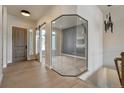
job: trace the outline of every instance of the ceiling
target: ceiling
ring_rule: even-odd
[[[12,15],[14,15],[18,17],[30,20],[36,22],[37,21],[46,13],[54,6],[51,5],[6,5],[8,13]],[[28,17],[22,16],[20,12],[22,10],[28,10],[31,14],[32,15]]]
[[[6,5],[7,9],[9,14],[14,15],[21,18],[30,20],[31,21],[35,22],[39,20],[44,14],[45,16],[45,13],[47,13],[55,6],[53,5]],[[106,13],[109,9],[113,10],[117,8],[117,7],[121,7],[118,5],[112,5],[111,7],[107,7],[107,5],[98,5],[98,6],[103,13],[103,14]],[[27,17],[26,17],[22,15],[21,15],[20,11],[23,10],[28,10],[31,14],[31,16]]]

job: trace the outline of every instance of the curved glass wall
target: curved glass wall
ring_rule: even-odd
[[[76,14],[72,14],[68,15],[63,15],[59,17],[52,21],[52,34],[51,32],[52,42],[51,46],[52,48],[52,69],[56,71],[58,73],[62,75],[69,76],[75,76],[79,75],[84,72],[87,71],[88,65],[87,57],[88,53],[88,24],[87,20],[83,19],[83,18]]]

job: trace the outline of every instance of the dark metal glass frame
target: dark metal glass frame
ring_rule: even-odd
[[[50,36],[51,40],[51,44],[49,45],[51,45],[51,49],[50,54],[51,52],[50,56],[51,55],[50,61],[51,67],[51,69],[57,73],[62,76],[75,77],[76,77],[88,71],[88,21],[79,15],[77,14],[65,14],[61,15],[53,20],[51,22],[51,32]],[[52,66],[52,25],[53,21],[55,21],[60,18],[64,16],[76,16],[86,21],[87,23],[87,29],[86,33],[87,37],[87,43],[86,41],[87,45],[86,47],[87,49],[86,53],[87,51],[86,55],[87,53],[86,58],[86,62],[87,60],[86,65],[86,70],[85,70],[82,72],[76,75],[64,75],[55,70]]]

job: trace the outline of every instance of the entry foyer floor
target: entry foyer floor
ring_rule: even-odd
[[[91,84],[88,84],[88,83],[76,77],[67,77],[61,76],[52,70],[51,70],[47,68],[43,65],[40,63],[36,61],[24,61],[26,62],[22,62],[14,63],[10,65],[6,68],[3,71],[4,75],[2,83],[0,87],[7,88],[5,87],[10,88],[80,88],[95,87]]]

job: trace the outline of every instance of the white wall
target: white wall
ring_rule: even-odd
[[[7,9],[4,5],[3,7],[3,67],[5,68],[7,65]]]
[[[110,9],[111,14],[113,23],[114,23],[114,27],[113,25],[114,29],[113,27],[114,32],[112,34],[109,30],[106,34],[104,31],[104,65],[108,67],[114,68],[115,66],[114,62],[114,58],[120,56],[120,53],[123,52],[124,52],[124,42],[123,44],[124,40],[124,15],[123,10],[124,12],[124,6],[112,6]],[[103,14],[106,14],[107,10],[106,12]]]
[[[45,60],[46,66],[50,67],[51,63],[50,64],[51,58],[51,54],[50,56],[51,52],[51,37],[50,39],[51,35],[51,21],[63,14],[75,14],[76,12],[76,7],[78,6],[72,6],[74,5],[70,6],[72,5],[68,6],[54,6],[50,11],[46,11],[48,12],[38,21],[37,26],[43,24],[45,21],[46,23],[46,49],[45,47],[46,51],[46,55],[45,58],[46,56]]]
[[[7,62],[9,63],[12,63],[12,26],[20,27],[25,28],[27,28],[29,31],[30,28],[34,29],[35,24],[32,22],[28,20],[24,20],[12,15],[8,14],[8,18],[7,16],[8,22],[8,37],[7,35],[8,39],[8,46],[7,44],[8,48],[7,55],[8,53],[7,58],[8,56],[7,60],[8,58]],[[28,47],[30,46],[27,45],[28,50],[29,48]],[[28,52],[29,54],[29,51]],[[29,56],[28,55],[28,57],[29,57]]]
[[[99,68],[103,65],[103,16],[101,12],[97,6],[85,6],[81,5],[83,6],[77,6],[77,13],[88,21],[88,72],[85,73],[80,76],[80,78],[85,80],[89,76]]]
[[[1,84],[2,76],[3,76],[2,69],[3,68],[2,65],[2,6],[0,4],[0,82]]]

